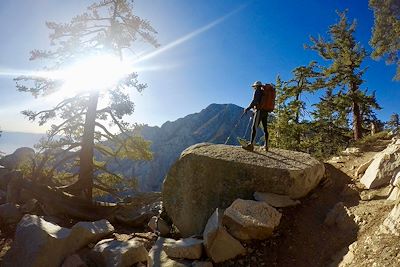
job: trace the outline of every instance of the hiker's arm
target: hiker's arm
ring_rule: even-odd
[[[254,106],[258,106],[261,102],[262,94],[262,90],[260,89],[256,89],[254,93],[253,99],[249,106],[246,108],[246,112],[247,111],[254,107]]]

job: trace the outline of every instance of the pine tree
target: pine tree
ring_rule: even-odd
[[[276,83],[277,97],[277,103],[276,115],[271,127],[275,133],[272,144],[280,148],[296,150],[303,150],[304,148],[301,143],[307,128],[307,123],[304,119],[306,110],[306,104],[302,97],[307,93],[312,93],[319,89],[321,84],[320,73],[315,62],[311,62],[308,66],[302,66],[295,68],[292,72],[294,77],[287,82],[283,82],[278,75]]]
[[[388,127],[389,125],[390,130],[395,131],[395,132],[399,129],[400,125],[400,117],[398,113],[394,113],[390,116],[390,120],[387,123]]]
[[[400,45],[400,0],[370,0],[369,5],[374,13],[374,24],[372,36],[370,40],[370,43],[374,50],[371,57],[378,59],[381,57],[385,57],[388,64],[397,64],[397,70],[395,78],[396,80],[400,80],[400,61],[399,57]]]
[[[130,125],[122,120],[123,116],[132,114],[134,107],[127,90],[133,88],[141,92],[147,85],[139,83],[137,73],[133,72],[118,80],[114,85],[101,91],[96,88],[86,88],[87,90],[65,99],[53,108],[37,112],[28,110],[23,112],[30,120],[38,120],[41,126],[50,121],[56,121],[48,132],[48,140],[41,144],[43,151],[47,151],[43,157],[52,160],[55,164],[53,170],[70,167],[70,173],[76,182],[66,187],[67,191],[83,195],[91,200],[93,186],[107,191],[103,178],[121,180],[120,175],[109,171],[107,167],[107,162],[115,158],[150,159],[149,144],[137,135],[132,135]],[[49,64],[43,68],[48,73],[53,73],[61,70],[69,64],[82,57],[97,55],[113,55],[123,61],[124,51],[131,50],[132,45],[138,41],[142,41],[155,47],[159,46],[155,37],[156,32],[148,22],[133,14],[133,3],[128,0],[102,0],[96,2],[88,7],[86,12],[75,17],[68,23],[45,22],[51,32],[50,39],[53,50],[32,50],[30,60],[46,60]],[[59,80],[45,75],[37,76],[22,76],[15,79],[19,91],[28,92],[36,97],[46,95],[58,91],[62,86]],[[112,133],[107,124],[118,129],[120,134]],[[99,100],[108,98],[108,104],[101,106]],[[96,156],[106,160],[100,161],[95,161]],[[46,164],[42,163],[41,168]]]
[[[311,37],[312,45],[306,47],[311,49],[317,51],[322,58],[331,64],[324,68],[325,84],[327,88],[337,88],[339,91],[338,96],[341,96],[343,103],[346,103],[347,107],[352,114],[352,121],[353,137],[355,141],[362,137],[362,127],[363,115],[361,109],[361,105],[368,102],[369,97],[359,89],[363,82],[362,77],[365,71],[361,65],[367,54],[365,49],[360,44],[356,42],[354,35],[356,27],[356,23],[355,19],[351,24],[347,21],[346,12],[338,13],[340,20],[335,24],[329,27],[328,33],[331,40],[327,41],[321,37],[317,38]],[[370,107],[374,106],[371,103]]]
[[[320,102],[314,104],[315,109],[312,114],[314,120],[311,124],[311,136],[309,146],[312,150],[309,152],[320,158],[326,158],[337,153],[339,151],[346,147],[350,139],[349,134],[347,114],[345,110],[346,106],[342,102],[340,97],[335,96],[333,93],[333,89],[329,88],[325,91],[325,95],[320,98]]]

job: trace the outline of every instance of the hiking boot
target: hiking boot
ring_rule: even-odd
[[[248,151],[251,151],[251,153],[254,149],[254,145],[250,143],[244,146],[242,146],[242,148]]]
[[[267,153],[269,150],[268,145],[265,145],[264,148],[264,149]]]

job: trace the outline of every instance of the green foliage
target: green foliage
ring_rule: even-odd
[[[301,98],[307,93],[313,93],[320,88],[322,83],[321,74],[315,62],[311,62],[308,66],[302,66],[295,68],[292,72],[293,76],[289,81],[285,82],[278,76],[275,85],[277,96],[275,113],[271,120],[270,127],[271,130],[270,143],[273,146],[285,149],[296,150],[302,150],[306,149],[305,144],[306,137],[305,134],[308,130],[308,123],[305,119],[307,110],[305,101]]]
[[[347,19],[346,12],[338,13],[340,20],[335,24],[330,26],[328,31],[329,39],[328,41],[321,37],[317,38],[311,37],[311,45],[305,47],[318,52],[322,59],[328,62],[328,66],[320,67],[323,68],[324,83],[326,88],[336,89],[335,94],[343,106],[343,109],[352,115],[353,134],[355,140],[360,139],[363,133],[363,120],[369,120],[372,115],[372,108],[379,108],[374,95],[368,95],[359,89],[363,82],[362,78],[366,70],[361,65],[367,55],[366,51],[361,44],[356,41],[354,36],[356,27],[356,21],[349,23]]]
[[[385,57],[387,64],[397,64],[397,71],[394,79],[400,80],[400,62],[399,58],[400,42],[399,32],[400,32],[400,0],[369,0],[369,7],[373,10],[375,19],[374,22],[373,32],[370,43],[374,50],[372,53],[372,57],[376,59],[383,57]]]
[[[152,156],[149,150],[150,144],[137,135],[139,125],[131,125],[122,120],[124,116],[133,114],[134,104],[130,99],[128,90],[135,89],[140,92],[146,88],[146,84],[139,83],[137,73],[133,72],[121,79],[113,86],[104,91],[85,91],[64,100],[52,108],[38,112],[27,110],[22,112],[29,120],[38,121],[40,126],[53,121],[46,140],[42,140],[38,147],[42,156],[37,159],[37,164],[31,166],[31,174],[40,177],[46,177],[56,184],[60,183],[64,184],[72,180],[85,181],[86,194],[90,199],[92,187],[106,191],[114,184],[124,181],[119,174],[110,173],[107,168],[108,163],[119,158],[140,159],[149,160]],[[48,64],[43,67],[44,71],[55,71],[60,70],[75,60],[90,55],[95,55],[103,53],[112,54],[122,59],[124,50],[131,50],[132,45],[139,41],[158,47],[159,45],[155,37],[156,32],[148,21],[144,20],[133,14],[133,2],[128,0],[121,0],[105,1],[101,0],[88,7],[86,12],[76,16],[68,23],[47,22],[46,24],[50,31],[50,40],[53,50],[32,50],[30,60],[44,60]],[[61,88],[62,83],[58,80],[46,77],[32,76],[20,76],[15,79],[19,91],[31,93],[34,97],[43,96],[56,92]],[[108,99],[108,104],[99,106],[99,99]],[[100,165],[95,159],[102,161]],[[116,128],[119,132],[112,130]]]
[[[390,130],[394,131],[398,131],[398,130],[400,126],[400,118],[398,113],[393,113],[390,117],[389,122],[388,120],[387,124]]]
[[[350,132],[346,109],[345,110],[346,105],[342,101],[342,99],[337,97],[333,94],[333,90],[328,88],[325,93],[325,95],[321,98],[319,103],[314,104],[315,109],[312,113],[314,120],[310,126],[310,135],[308,147],[310,148],[308,152],[319,158],[326,158],[337,153],[347,146],[351,138],[350,136]]]

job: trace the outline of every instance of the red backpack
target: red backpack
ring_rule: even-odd
[[[263,110],[270,112],[272,112],[273,111],[275,107],[275,103],[276,93],[275,88],[270,84],[266,84],[262,86],[263,94],[261,102],[260,109]]]

